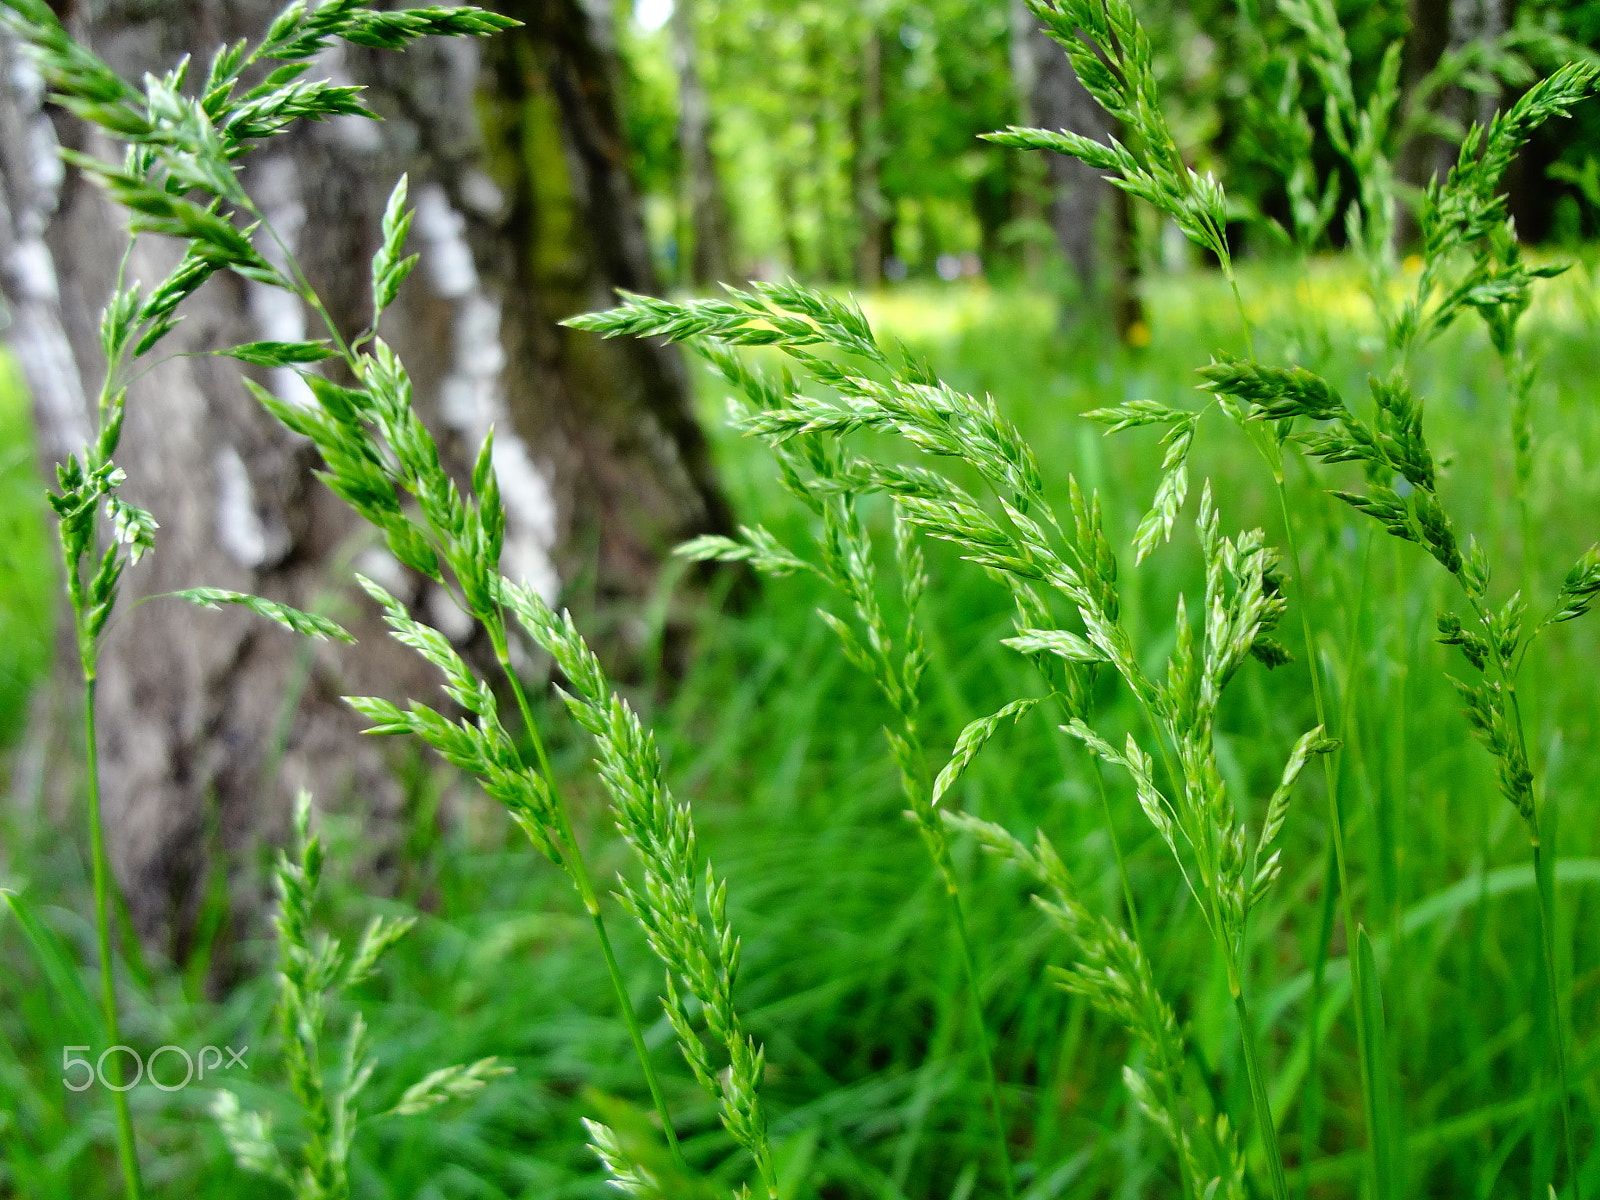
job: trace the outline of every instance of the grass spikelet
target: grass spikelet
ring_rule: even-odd
[[[286,1186],[298,1200],[349,1200],[349,1151],[361,1119],[356,1103],[375,1070],[365,1020],[358,1009],[351,1015],[336,1071],[326,1069],[324,1044],[329,1025],[349,989],[373,975],[383,954],[410,931],[414,918],[372,918],[353,953],[345,952],[338,939],[315,931],[314,910],[325,860],[320,838],[311,832],[311,798],[303,791],[296,801],[291,847],[280,854],[275,876],[278,901],[274,922],[277,933],[279,997],[276,1012],[289,1085],[301,1115],[296,1148],[286,1155],[280,1147],[269,1115],[244,1109],[235,1093],[225,1088],[214,1094],[210,1109],[239,1168]],[[411,1086],[383,1116],[413,1116],[481,1090],[493,1078],[510,1073],[492,1057],[435,1071]]]

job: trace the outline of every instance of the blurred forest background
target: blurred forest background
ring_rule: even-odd
[[[1159,452],[1136,438],[1109,442],[1074,414],[1132,399],[1191,397],[1196,367],[1239,333],[1230,294],[1195,245],[1080,167],[979,140],[1013,123],[1115,135],[1019,0],[551,0],[537,10],[587,12],[591,22],[557,49],[581,65],[603,50],[615,93],[579,181],[528,170],[503,192],[543,220],[488,228],[445,169],[438,238],[426,232],[409,356],[449,359],[480,283],[506,286],[490,250],[524,250],[542,323],[605,304],[613,286],[686,290],[788,276],[857,293],[878,328],[926,357],[953,386],[994,395],[1063,487],[1069,470],[1106,497],[1108,535],[1121,552],[1149,499]],[[603,359],[564,332],[506,352],[535,398],[571,387],[581,418],[533,425],[532,445],[571,450],[553,494],[599,512],[554,559],[564,602],[625,652],[628,683],[730,888],[730,908],[746,940],[741,1002],[767,1053],[784,1200],[962,1200],[992,1194],[983,1165],[988,1128],[942,905],[902,808],[877,694],[850,670],[814,612],[824,590],[806,579],[770,582],[724,608],[732,577],[692,580],[665,556],[673,536],[745,522],[804,537],[761,451],[720,427],[726,387],[674,356]],[[1443,585],[1297,475],[1292,495],[1317,515],[1307,549],[1308,604],[1330,660],[1359,645],[1343,689],[1352,768],[1340,779],[1359,887],[1379,944],[1406,1167],[1419,1195],[1547,1197],[1558,1159],[1545,1029],[1525,995],[1539,971],[1526,849],[1442,674],[1431,622]],[[381,838],[354,808],[327,796],[332,929],[353,932],[376,910],[422,918],[360,998],[379,1054],[373,1109],[432,1067],[499,1054],[518,1074],[435,1119],[364,1131],[353,1152],[358,1196],[608,1196],[577,1118],[595,1115],[648,1141],[646,1102],[580,909],[503,816],[430,758],[387,759]],[[1341,215],[1357,184],[1323,131],[1321,82],[1300,64],[1303,36],[1271,0],[1140,3],[1175,136],[1190,164],[1225,183],[1252,317],[1285,361],[1313,361],[1350,394],[1361,393],[1377,336]],[[207,868],[151,876],[181,891],[180,936],[138,942],[139,896],[118,914],[130,1033],[141,1045],[249,1042],[264,1049],[240,1091],[249,1105],[295,1120],[273,1057],[271,947],[243,910],[263,904],[267,836],[233,841],[223,816],[280,766],[296,702],[338,704],[321,659],[268,631],[225,646],[228,669],[259,658],[261,674],[228,682],[196,738],[252,747],[247,769],[191,780],[181,839]],[[1077,998],[1039,984],[1061,948],[1010,875],[965,846],[960,857],[1024,1198],[1172,1196],[1164,1145],[1119,1084],[1128,1042]],[[50,686],[60,604],[39,461],[50,456],[15,360],[0,354],[0,884],[31,894],[71,963],[93,961],[75,746],[39,718],[73,694]],[[1600,100],[1538,131],[1509,176],[1511,212],[1541,261],[1577,261],[1528,316],[1543,353],[1534,523],[1551,548],[1545,591],[1594,538],[1600,491],[1594,238],[1600,238]],[[1364,101],[1391,46],[1401,45],[1402,117],[1388,151],[1409,189],[1449,166],[1460,136],[1562,62],[1600,54],[1600,0],[1343,0],[1354,86]],[[1313,1198],[1360,1194],[1363,1124],[1327,848],[1317,823],[1290,817],[1281,908],[1302,918],[1269,949],[1276,968],[1262,1005],[1293,1188]],[[78,1039],[38,956],[12,921],[0,926],[0,1196],[69,1200],[115,1194],[106,1096],[62,1092],[59,1048]],[[1019,831],[1047,827],[1087,891],[1115,911],[1115,867],[1084,760],[1040,714],[969,774],[962,805]],[[1519,556],[1494,354],[1464,323],[1417,358],[1452,488],[1500,553]],[[1116,819],[1163,977],[1193,992],[1184,1016],[1210,1085],[1238,1113],[1250,1109],[1225,984],[1150,826],[1127,796]],[[929,740],[948,746],[967,720],[1032,687],[1027,667],[995,647],[1011,629],[1009,607],[952,553],[932,548]],[[1586,1191],[1600,1188],[1593,1138],[1600,997],[1600,828],[1581,812],[1562,827],[1561,973],[1571,996]],[[633,519],[591,496],[639,474],[571,433],[582,421],[631,420],[659,393],[678,405],[664,423],[694,466],[691,501],[609,552],[603,537]],[[131,1093],[154,1195],[251,1197],[279,1192],[235,1169],[195,1093]],[[1590,798],[1600,785],[1596,634],[1586,627],[1547,662],[1546,744],[1554,792]],[[1282,766],[1276,745],[1311,724],[1303,663],[1245,685],[1224,737],[1241,790]],[[693,1161],[724,1182],[742,1168],[658,1018],[647,1032]],[[555,705],[539,708],[601,878],[624,864],[580,738]],[[1279,528],[1257,466],[1209,425],[1194,453],[1238,523]],[[348,615],[355,607],[329,587],[332,535],[259,565],[243,585]],[[1176,592],[1201,586],[1198,556],[1180,538],[1128,586],[1130,627],[1165,631]],[[654,1015],[660,974],[636,929],[618,919],[618,949],[640,1010]],[[451,252],[460,226],[479,260],[469,285],[441,292],[425,256]],[[1329,189],[1296,207],[1283,173],[1302,134]],[[626,169],[630,208],[614,226],[590,218],[608,165]],[[580,407],[594,381],[626,379],[630,408]],[[212,629],[186,610],[170,620],[174,660]],[[1311,963],[1332,954],[1319,1051]],[[501,80],[539,77],[517,54],[489,45]],[[133,669],[168,662],[157,641],[125,641]],[[1321,228],[1306,271],[1284,229]],[[515,149],[532,163],[551,148],[536,122]],[[386,158],[367,183],[380,201],[398,172]],[[514,101],[534,113],[555,94],[531,90]],[[1415,231],[1402,221],[1394,254],[1408,256]]]
[[[855,5],[812,0],[619,0],[628,129],[662,277],[682,287],[739,277],[796,276],[873,287],[885,281],[1040,278],[1059,288],[1115,288],[1121,274],[1180,269],[1199,253],[1147,211],[1107,203],[1091,171],[985,144],[978,135],[1016,123],[1102,134],[1105,120],[1020,0],[873,0]],[[1297,65],[1296,28],[1271,5],[1250,0],[1147,5],[1140,16],[1154,43],[1163,102],[1189,165],[1222,179],[1238,220],[1228,231],[1238,254],[1270,256],[1282,246],[1273,229],[1292,225],[1282,171],[1281,119],[1293,105],[1316,115],[1324,101],[1317,78]],[[1360,0],[1336,5],[1347,34],[1357,92],[1370,91],[1389,46],[1403,43],[1403,117],[1393,150],[1403,181],[1417,188],[1450,162],[1462,132],[1555,66],[1600,48],[1600,3],[1529,0]],[[1572,245],[1596,233],[1600,214],[1600,106],[1590,104],[1576,119],[1541,130],[1511,178],[1511,207],[1524,240]],[[1343,243],[1341,215],[1354,183],[1345,167],[1328,232],[1333,249]],[[1318,127],[1314,149],[1319,177],[1340,172],[1341,160]]]

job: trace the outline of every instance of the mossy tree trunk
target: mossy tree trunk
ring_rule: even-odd
[[[463,474],[490,424],[510,519],[504,567],[552,596],[570,584],[607,612],[624,613],[652,591],[662,558],[677,539],[732,524],[691,409],[686,369],[675,349],[631,339],[608,343],[558,328],[560,318],[610,303],[615,287],[651,292],[656,284],[626,165],[606,26],[577,0],[504,0],[525,27],[491,40],[426,42],[402,56],[344,49],[321,60],[323,73],[365,84],[382,123],[345,117],[277,138],[251,158],[245,181],[347,331],[360,330],[367,314],[367,267],[390,186],[407,170],[417,214],[411,242],[423,259],[384,330],[413,373],[418,406]],[[323,805],[353,807],[372,834],[361,841],[381,864],[405,799],[379,743],[363,738],[338,699],[344,692],[429,695],[437,685],[350,594],[350,561],[399,589],[452,636],[469,636],[444,594],[405,573],[311,476],[314,453],[258,411],[228,360],[199,357],[168,360],[133,388],[120,460],[129,472],[128,495],[162,522],[156,553],[130,574],[124,601],[199,583],[235,588],[330,612],[350,622],[361,643],[347,652],[310,651],[251,618],[186,610],[174,602],[146,604],[119,622],[103,657],[101,714],[107,815],[117,871],[138,926],[181,954],[206,883],[208,828],[236,855],[282,823],[291,789],[309,785]],[[82,443],[101,365],[95,326],[122,248],[124,221],[77,171],[59,169],[57,142],[103,155],[116,152],[47,104],[13,47],[0,47],[0,280],[13,319],[8,337],[33,388],[42,454],[53,463]],[[261,33],[277,5],[266,0],[188,0],[156,6],[120,0],[64,13],[77,35],[134,79],[191,52],[202,65],[221,41]],[[245,340],[316,336],[310,313],[266,289],[219,277],[196,298],[170,349],[194,351]],[[133,257],[132,275],[154,282],[176,258],[177,246],[145,239]],[[288,395],[305,386],[285,374],[263,374],[261,382]],[[255,907],[255,883],[236,878],[234,906]],[[616,620],[620,638],[640,623]]]

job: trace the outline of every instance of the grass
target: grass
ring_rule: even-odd
[[[729,880],[730,916],[745,938],[740,1008],[771,1063],[765,1085],[780,1194],[786,1198],[987,1196],[991,1130],[957,950],[879,728],[893,717],[871,683],[847,667],[814,611],[826,589],[798,578],[770,582],[744,615],[704,614],[687,676],[671,696],[637,698],[661,742],[674,792],[694,802],[700,842]],[[1333,707],[1351,715],[1339,788],[1357,908],[1369,926],[1378,970],[1405,1193],[1484,1197],[1533,1190],[1556,1172],[1560,1149],[1532,886],[1521,825],[1495,790],[1492,762],[1470,739],[1430,619],[1447,594],[1413,548],[1379,540],[1293,468],[1289,476],[1310,596]],[[606,1194],[577,1118],[638,1130],[650,1105],[580,906],[554,869],[529,858],[510,822],[441,771],[419,768],[421,823],[398,897],[376,902],[337,870],[339,829],[333,829],[324,921],[351,936],[373,910],[422,918],[359,995],[379,1062],[368,1105],[376,1113],[428,1068],[494,1054],[518,1069],[466,1108],[426,1122],[373,1123],[351,1160],[357,1196],[598,1196]],[[1052,483],[1073,472],[1104,496],[1112,544],[1125,547],[1153,489],[1154,436],[1105,439],[1076,413],[1139,397],[1178,402],[1196,383],[1191,368],[1237,335],[1227,286],[1204,274],[1151,285],[1151,345],[1133,352],[1058,336],[1047,298],[975,287],[896,291],[868,301],[875,324],[914,343],[953,386],[993,393],[1035,447]],[[1040,984],[1062,946],[1027,899],[1028,881],[959,839],[955,850],[1022,1197],[1176,1194],[1169,1153],[1119,1082],[1128,1038],[1083,1000]],[[1319,796],[1295,799],[1283,838],[1287,871],[1253,928],[1291,930],[1254,947],[1255,1013],[1291,1190],[1335,1197],[1357,1191],[1365,1141],[1342,932],[1318,985],[1316,937],[1330,873]],[[1585,1191],[1600,1189],[1600,1158],[1593,1153],[1600,993],[1597,840],[1583,805],[1596,789],[1595,631],[1581,622],[1539,648],[1541,743],[1551,755],[1549,795],[1560,799],[1557,968],[1571,983],[1578,1135]],[[0,922],[0,1081],[1,1192],[44,1198],[114,1195],[109,1108],[95,1092],[72,1096],[59,1085],[59,1046],[77,1043],[10,920]],[[1600,420],[1586,393],[1595,344],[1585,275],[1557,280],[1530,319],[1547,355],[1539,425],[1533,509],[1545,551],[1529,568],[1547,592],[1590,541],[1600,485]],[[1124,779],[1105,774],[1149,955],[1213,1087],[1230,1112],[1251,1111],[1224,965]],[[1120,889],[1089,759],[1039,711],[1004,729],[956,789],[961,808],[1020,832],[1043,825],[1094,906],[1115,913]],[[1514,561],[1518,536],[1492,350],[1463,328],[1416,361],[1454,512],[1498,540],[1496,561]],[[933,545],[924,621],[932,655],[922,723],[931,745],[950,744],[967,720],[1035,687],[1024,661],[997,646],[1011,626],[1004,594]],[[272,1108],[282,1068],[270,1029],[271,973],[258,972],[219,1005],[186,989],[180,965],[152,963],[135,980],[125,1020],[133,1044],[252,1044],[250,1076],[236,1086],[247,1105]],[[1304,662],[1270,673],[1248,665],[1224,702],[1218,752],[1234,796],[1266,795],[1281,764],[1274,753],[1311,724]],[[231,1165],[219,1137],[198,1120],[210,1089],[163,1095],[143,1086],[131,1094],[152,1194],[271,1195]],[[679,1058],[653,1000],[660,975],[633,926],[615,921],[617,951],[690,1162],[732,1172],[731,1142]],[[91,959],[83,852],[6,805],[4,886],[25,885],[80,962]],[[1245,294],[1297,296],[1309,319],[1263,322],[1280,340],[1365,337],[1350,266],[1329,260],[1304,289],[1270,266],[1247,268]],[[1280,528],[1269,479],[1219,421],[1201,428],[1192,471],[1212,479],[1231,523]],[[1198,552],[1184,534],[1123,583],[1126,616],[1154,669],[1177,591],[1199,587]],[[550,711],[551,754],[597,879],[626,864],[571,724]],[[722,432],[718,454],[741,512],[795,541],[804,533],[757,446]],[[0,584],[19,589],[0,619],[48,645],[46,555]],[[1137,714],[1107,686],[1105,728],[1132,727]],[[0,515],[43,543],[28,507],[8,502]],[[1312,998],[1320,1009],[1316,1080],[1308,1082]],[[713,424],[723,390],[707,379],[703,395]]]
[[[689,803],[675,800],[662,748],[694,758],[698,731],[668,708],[660,741],[614,691],[571,620],[498,572],[504,516],[486,437],[467,489],[449,478],[410,406],[406,373],[374,331],[409,269],[404,177],[393,192],[372,266],[372,326],[348,342],[294,263],[278,269],[221,212],[263,220],[230,165],[279,120],[232,88],[261,60],[308,62],[330,37],[399,48],[421,35],[485,35],[508,22],[467,7],[378,14],[352,4],[284,12],[253,51],[244,42],[214,58],[203,101],[179,96],[180,72],[136,89],[71,41],[42,0],[8,0],[8,22],[83,114],[140,147],[120,173],[80,159],[150,231],[188,237],[190,256],[150,297],[118,287],[101,323],[108,364],[95,442],[59,470],[59,523],[85,684],[85,761],[102,1018],[96,1019],[71,951],[20,895],[5,898],[77,1037],[119,1042],[95,751],[94,663],[121,569],[151,544],[155,519],[117,498],[122,368],[165,335],[173,308],[220,265],[289,293],[325,319],[329,342],[255,343],[222,351],[265,367],[341,358],[355,388],[302,370],[316,406],[290,406],[254,388],[267,411],[318,445],[332,489],[385,535],[396,558],[443,584],[488,636],[529,745],[516,745],[495,694],[446,642],[370,580],[356,576],[398,638],[437,667],[466,720],[368,697],[348,700],[381,734],[411,734],[472,775],[569,879],[593,925],[655,1117],[588,1090],[590,1148],[629,1194],[684,1196],[755,1173],[768,1200],[814,1185],[818,1152],[845,1154],[851,1174],[825,1183],[891,1194],[934,1189],[1059,1192],[1110,1140],[1122,1158],[1109,1180],[1231,1200],[1298,1195],[1350,1166],[1376,1200],[1404,1194],[1431,1168],[1429,1149],[1521,1117],[1471,1179],[1441,1182],[1489,1195],[1509,1169],[1537,1195],[1582,1195],[1587,1042],[1576,1041],[1560,882],[1586,884],[1595,860],[1559,855],[1568,781],[1540,631],[1584,614],[1600,594],[1600,545],[1563,574],[1553,615],[1525,630],[1548,566],[1573,561],[1551,533],[1534,428],[1549,429],[1527,308],[1533,281],[1496,188],[1530,131],[1580,102],[1600,70],[1568,63],[1462,139],[1459,164],[1419,202],[1422,260],[1401,272],[1389,256],[1395,209],[1388,148],[1401,59],[1394,44],[1370,96],[1358,103],[1332,5],[1282,0],[1328,99],[1323,119],[1360,185],[1346,223],[1380,320],[1364,330],[1323,300],[1305,260],[1328,216],[1308,208],[1310,126],[1291,101],[1271,122],[1299,153],[1288,180],[1301,277],[1278,299],[1234,271],[1221,185],[1188,169],[1156,104],[1150,47],[1125,0],[1029,0],[1102,108],[1138,133],[1131,147],[1015,127],[990,140],[1065,153],[1107,172],[1214,255],[1234,309],[1195,399],[1193,374],[1164,400],[1098,387],[1088,419],[1116,430],[1162,424],[1161,484],[1134,532],[1132,574],[1117,559],[1139,507],[1102,518],[1101,494],[1126,505],[1144,445],[1063,471],[994,402],[951,388],[912,352],[888,354],[855,307],[798,285],[764,285],[716,301],[631,298],[566,324],[614,336],[714,337],[707,358],[744,397],[729,423],[766,441],[784,490],[812,515],[814,560],[795,558],[793,519],[680,547],[687,558],[743,559],[772,576],[811,571],[850,603],[847,613],[819,613],[895,713],[884,727],[905,803],[937,871],[956,942],[908,977],[871,980],[906,1053],[884,1057],[882,1024],[867,1032],[869,1082],[917,1081],[910,1120],[894,1120],[831,1072],[839,1020],[816,1049],[791,1039],[792,1058],[821,1065],[827,1086],[800,1089],[766,1068],[764,1044],[790,1035],[740,1015],[763,963],[734,936],[726,885],[702,859]],[[1439,1006],[1441,989],[1413,975],[1419,926],[1469,907],[1480,928],[1490,894],[1532,891],[1538,952],[1506,974],[1506,1041],[1530,1050],[1515,1082],[1490,1081],[1490,1104],[1417,1128],[1411,1102],[1413,993]],[[303,835],[303,866],[283,869],[281,1047],[306,1134],[298,1195],[345,1200],[349,1098],[370,1080],[356,1016],[341,1082],[329,1101],[317,1052],[322,994],[365,982],[305,942],[322,844]],[[547,751],[566,739],[557,713],[535,711],[511,664],[508,612],[561,671],[565,714],[592,736],[610,813],[643,879],[622,868],[619,901],[664,967],[666,1021],[703,1095],[664,1088],[606,921],[578,833],[594,789]],[[1026,875],[1072,961],[1048,969],[1089,1049],[1050,1075],[1050,1085],[1117,1063],[1125,1086],[1065,1163],[1035,1127],[1048,1025],[1017,1030],[1016,1015],[1049,989],[1029,961],[1012,992],[994,988],[1017,947],[1048,953],[1014,880],[969,860],[968,836]],[[1038,679],[995,674],[1010,704],[967,721],[964,642],[923,633],[924,620],[965,637],[972,613],[922,612],[923,536],[953,547],[1010,595],[1014,638]],[[1044,703],[1090,758],[1062,775],[1092,781],[1099,825],[1061,805],[1017,823],[1024,746],[992,752],[985,769],[1012,803],[985,820],[977,775],[936,805],[1006,718]],[[1489,871],[1509,822],[1458,800],[1489,793],[1465,763],[1449,785],[1450,825],[1432,831],[1417,807],[1418,765],[1433,749],[1411,726],[1446,682],[1494,764],[1494,787],[1523,821],[1526,872]],[[764,883],[805,862],[780,904],[809,920],[811,945],[839,909],[839,862],[805,859],[808,832],[836,823],[801,806],[800,822],[767,821]],[[1429,347],[1478,372],[1495,402],[1455,422],[1423,421]],[[1214,407],[1244,430],[1259,466],[1220,443],[1206,450],[1194,537],[1171,543],[1201,419]],[[264,1110],[230,1092],[212,1105],[244,1170],[278,1161]],[[1477,906],[1458,886],[1409,904],[1429,879],[1417,848],[1446,859],[1460,827],[1478,833]],[[294,84],[295,65],[263,84],[285,111],[323,117],[359,103],[349,88]],[[349,638],[331,623],[255,597],[202,588],[183,594],[201,604],[237,603],[302,633]],[[1309,758],[1321,757],[1327,846],[1305,825],[1281,838]],[[109,1082],[128,1197],[139,1200],[140,1156],[117,1066]],[[733,347],[781,349],[811,383],[764,376]],[[881,1117],[835,1135],[795,1115],[845,1092],[840,1118]],[[1287,562],[1260,529],[1224,536],[1267,490]],[[1300,668],[1262,676],[1295,660],[1272,636],[1293,599],[1304,635]],[[954,961],[926,1015],[897,1008],[901,992]],[[1470,333],[1439,337],[1469,307],[1483,319],[1497,361],[1484,367]],[[1461,588],[1453,614],[1404,543],[1423,548]],[[898,844],[864,820],[846,862],[875,862]],[[426,1074],[421,1089],[481,1083],[489,1057]],[[882,904],[897,911],[927,890],[898,867]],[[1377,551],[1329,496],[1401,539]],[[985,1090],[995,1142],[974,1138],[971,1093]],[[1213,280],[1185,297],[1208,314],[1229,310]],[[1020,324],[988,335],[1016,372]],[[895,967],[914,960],[929,931],[907,924]],[[949,551],[930,560],[947,596],[961,595]],[[1480,1019],[1490,957],[1466,962]],[[1442,644],[1459,648],[1469,679],[1438,674]],[[799,996],[830,992],[852,964],[836,962]],[[1309,463],[1320,458],[1338,480],[1361,490],[1324,492]],[[135,956],[122,969],[154,999],[157,980]],[[1128,788],[1159,839],[1127,828]],[[118,535],[90,579],[103,513]],[[710,618],[701,636],[737,648],[739,632]],[[1341,396],[1365,375],[1373,402],[1353,411]],[[719,1072],[697,1027],[702,1019],[731,1064]],[[938,469],[903,464],[904,444],[942,460]],[[929,748],[951,744],[951,761],[933,782]],[[975,1039],[958,1041],[950,1013],[970,1012]],[[1453,981],[1459,964],[1440,953],[1428,970]],[[922,710],[924,667],[944,703]],[[1286,968],[1310,986],[1281,1002]],[[1562,445],[1584,441],[1583,421],[1564,421]],[[155,1168],[183,1161],[149,1146]]]
[[[43,480],[39,474],[26,395],[18,365],[0,348],[0,745],[13,745],[23,726],[30,694],[50,661],[55,589],[50,543],[44,520]]]

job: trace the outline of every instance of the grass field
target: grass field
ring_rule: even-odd
[[[770,1062],[767,1084],[785,1200],[869,1197],[956,1200],[1000,1194],[988,1166],[989,1122],[942,897],[902,802],[881,731],[887,710],[814,614],[819,585],[773,580],[744,614],[702,613],[687,676],[666,698],[638,697],[666,752],[675,791],[693,799],[702,847],[730,880],[730,912],[745,941],[741,1007]],[[1433,613],[1453,600],[1443,575],[1413,547],[1375,536],[1292,461],[1289,475],[1317,645],[1346,741],[1340,789],[1359,915],[1376,943],[1407,1196],[1543,1198],[1558,1162],[1559,1138],[1527,842],[1444,677],[1453,653],[1433,643]],[[495,1053],[517,1069],[473,1101],[422,1122],[376,1122],[355,1145],[360,1197],[604,1196],[579,1116],[642,1132],[646,1098],[572,890],[502,819],[435,771],[419,771],[418,823],[396,897],[375,901],[340,877],[338,845],[360,831],[335,826],[329,926],[353,932],[372,911],[417,913],[421,924],[361,993],[381,1064],[368,1105],[375,1112],[427,1069]],[[952,386],[992,393],[1033,442],[1050,486],[1064,493],[1069,473],[1101,493],[1119,550],[1149,502],[1160,457],[1153,433],[1104,438],[1079,412],[1141,397],[1192,405],[1193,369],[1240,338],[1229,295],[1203,275],[1151,284],[1149,346],[1124,350],[1095,332],[1062,337],[1046,297],[982,287],[902,290],[870,299],[868,316],[921,351]],[[1028,899],[1026,882],[962,844],[959,852],[1012,1148],[1025,1198],[1177,1195],[1167,1147],[1121,1086],[1128,1038],[1044,977],[1066,951]],[[1453,511],[1543,598],[1600,531],[1600,413],[1592,397],[1597,325],[1592,275],[1580,268],[1556,282],[1531,319],[1547,362],[1538,396],[1533,549],[1521,546],[1499,367],[1477,328],[1455,328],[1416,364]],[[1308,775],[1288,817],[1284,879],[1252,926],[1253,987],[1292,1187],[1313,1197],[1360,1195],[1364,1137],[1343,933],[1335,916],[1320,778]],[[1557,945],[1562,988],[1569,989],[1584,1192],[1599,1193],[1600,837],[1592,806],[1600,780],[1597,628],[1581,621],[1539,645],[1530,716],[1559,824]],[[72,1028],[12,921],[0,916],[0,1193],[50,1200],[115,1194],[110,1110],[103,1092],[67,1093],[58,1062]],[[1204,1085],[1234,1114],[1251,1111],[1226,980],[1193,901],[1120,775],[1105,776],[1157,977],[1188,1029]],[[959,805],[1024,835],[1045,827],[1090,899],[1116,913],[1119,889],[1089,759],[1039,711],[1000,735],[959,787]],[[967,721],[1037,687],[1024,660],[998,646],[1012,630],[1007,595],[951,553],[930,545],[928,742],[947,747]],[[49,643],[48,573],[18,392],[0,382],[0,729],[14,726]],[[249,1076],[227,1084],[292,1122],[270,1031],[271,977],[258,974],[220,1004],[205,1003],[184,964],[130,964],[128,1038],[142,1045],[251,1045]],[[1302,284],[1263,266],[1247,276],[1262,358],[1297,358],[1358,396],[1377,349],[1349,271],[1330,261]],[[131,1093],[152,1194],[209,1197],[276,1194],[230,1165],[198,1086],[168,1094],[143,1086]],[[1223,765],[1234,797],[1265,796],[1294,737],[1314,723],[1302,660],[1273,673],[1249,664],[1224,704]],[[0,812],[0,884],[27,887],[76,961],[92,961],[83,847],[49,832],[17,797]],[[657,1017],[655,963],[620,913],[612,926],[693,1163],[730,1182],[744,1169]],[[1192,475],[1211,479],[1228,526],[1261,524],[1277,545],[1284,535],[1266,472],[1237,433],[1215,414],[1202,424]],[[1124,578],[1125,615],[1153,669],[1170,650],[1172,604],[1202,584],[1188,521],[1169,545]],[[718,433],[723,475],[741,513],[781,534],[801,530],[758,446]],[[553,709],[557,756],[588,824],[598,878],[624,861],[578,741]],[[1133,707],[1106,681],[1104,729],[1133,726]],[[717,429],[722,393],[706,379],[705,414]],[[1313,967],[1329,932],[1332,955],[1320,979]]]

